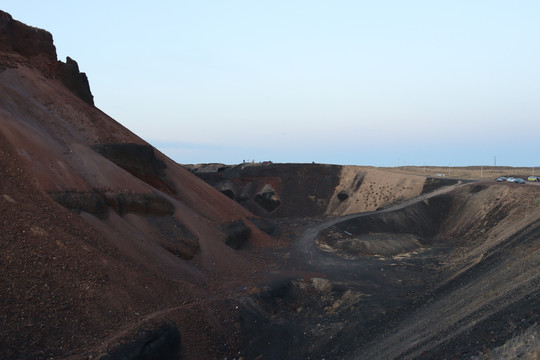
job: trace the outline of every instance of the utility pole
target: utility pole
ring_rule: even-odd
[[[494,156],[494,166],[496,166],[496,156]]]

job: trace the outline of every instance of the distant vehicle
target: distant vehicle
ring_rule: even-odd
[[[524,180],[520,178],[517,178],[512,182],[520,184],[524,184],[526,183],[525,180]]]
[[[503,182],[507,180],[507,178],[503,176],[500,177],[495,180],[498,182]]]
[[[515,182],[516,178],[512,177],[509,177],[505,180],[508,182],[513,182],[511,183]]]
[[[539,181],[538,177],[534,176],[529,176],[527,179],[527,181],[533,182],[537,182]]]

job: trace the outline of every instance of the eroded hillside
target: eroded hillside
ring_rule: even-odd
[[[212,314],[196,314],[197,306],[215,293],[212,287],[237,273],[249,272],[253,265],[232,247],[267,245],[273,241],[252,223],[253,215],[172,161],[94,106],[85,76],[71,59],[64,63],[57,60],[51,34],[15,21],[8,13],[0,12],[0,135],[2,147],[1,186],[2,282],[7,292],[2,293],[1,357],[6,359],[62,357],[72,353],[82,359],[90,349],[106,349],[124,337],[133,336],[139,328],[158,329],[165,320],[187,340],[181,350],[188,358],[199,352],[203,359],[218,351],[196,335],[215,318]],[[191,303],[188,310],[175,313],[171,310]]]
[[[50,33],[26,26],[0,11],[0,271],[0,318],[0,358],[5,359],[308,359],[464,359],[485,358],[525,337],[538,336],[540,275],[540,186],[490,182],[472,182],[435,178],[373,168],[314,164],[257,164],[188,166],[188,171],[93,106],[88,80],[72,59],[59,63]],[[519,353],[534,358],[540,351],[537,342]]]
[[[221,164],[195,165],[185,165],[190,171],[210,184],[224,194],[259,216],[272,218],[305,217],[322,217],[337,216],[379,209],[439,188],[463,182],[455,179],[445,179],[405,174],[399,174],[371,167],[348,166],[317,164],[276,164],[268,163],[246,163],[235,166],[229,166]]]

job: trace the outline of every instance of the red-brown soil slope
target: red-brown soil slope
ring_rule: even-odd
[[[212,314],[192,315],[198,305],[212,290],[199,291],[209,284],[225,281],[239,273],[250,272],[249,262],[234,249],[242,246],[265,245],[271,240],[247,219],[254,217],[249,212],[182,168],[95,107],[84,76],[69,58],[67,64],[57,61],[51,34],[45,31],[26,26],[0,10],[0,229],[2,249],[0,256],[2,290],[0,297],[2,319],[0,329],[0,357],[17,359],[57,357],[98,347],[123,328],[126,336],[153,321],[175,319],[184,339],[200,332]],[[198,352],[201,358],[210,357],[212,341],[186,341],[182,351],[187,354]],[[170,315],[168,309],[181,307],[192,303],[181,315]]]
[[[200,180],[93,106],[88,83],[74,61],[58,62],[50,33],[21,24],[0,11],[0,359],[8,359],[307,359],[468,359],[489,357],[492,350],[520,341],[522,333],[537,336],[540,319],[540,185],[486,182],[467,183],[371,168],[308,164],[242,164],[234,167],[217,165],[188,167],[214,186]],[[533,345],[523,356],[538,357],[540,350]],[[251,214],[272,218],[279,226]]]

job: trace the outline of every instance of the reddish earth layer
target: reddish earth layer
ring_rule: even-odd
[[[0,11],[0,287],[0,358],[5,359],[213,359],[224,358],[267,359],[353,359],[474,358],[501,346],[524,331],[537,335],[540,310],[540,186],[489,182],[456,185],[459,181],[441,182],[414,175],[394,174],[380,169],[321,165],[243,165],[203,175],[216,189],[178,165],[92,105],[90,90],[74,62],[58,63],[51,35],[43,30],[30,28]],[[540,350],[533,345],[525,354],[537,357]],[[199,173],[204,167],[189,167]]]
[[[209,310],[209,298],[216,298],[221,283],[244,273],[252,274],[256,265],[225,243],[235,238],[235,246],[266,246],[273,241],[249,220],[253,215],[182,168],[96,108],[70,85],[77,80],[78,72],[70,81],[57,59],[51,35],[43,30],[31,28],[12,19],[8,14],[0,12],[0,137],[1,185],[0,198],[2,251],[0,255],[1,279],[4,291],[0,294],[3,320],[0,329],[0,357],[17,359],[58,357],[72,354],[82,358],[87,351],[102,351],[119,339],[165,318],[175,321],[183,337],[182,353],[189,358],[209,358],[219,350],[211,345],[228,335],[212,336],[216,330],[202,331],[222,315]]]

